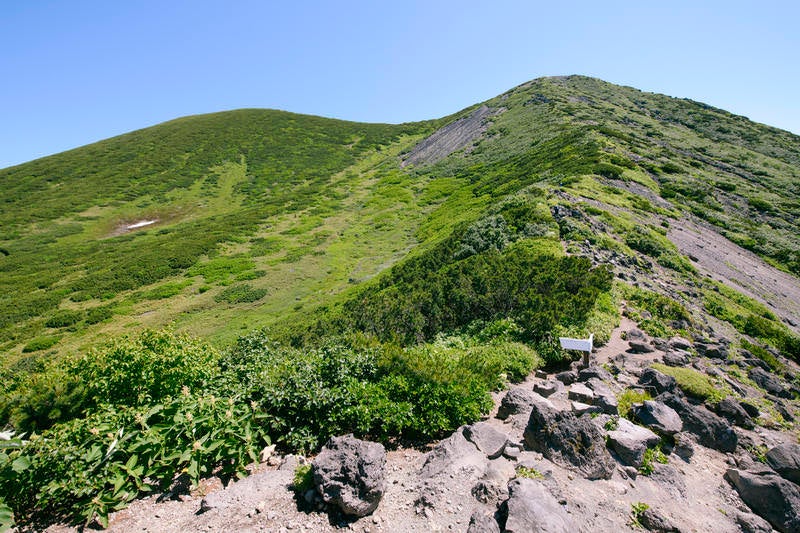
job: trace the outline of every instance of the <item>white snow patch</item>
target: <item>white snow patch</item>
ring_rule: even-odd
[[[155,220],[145,220],[141,221],[125,226],[125,228],[129,230],[138,228],[146,226],[154,223],[158,221],[158,219],[153,219]]]

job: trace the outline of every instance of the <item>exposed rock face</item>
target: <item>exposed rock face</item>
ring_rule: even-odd
[[[498,409],[497,418],[504,420],[513,415],[530,411],[531,407],[536,399],[534,393],[527,389],[520,387],[516,387],[508,391],[503,398]]]
[[[748,374],[749,377],[757,384],[769,393],[782,398],[791,398],[792,396],[790,392],[786,391],[781,380],[761,368],[752,368]]]
[[[350,435],[339,437],[332,437],[312,463],[312,472],[315,487],[325,502],[339,507],[344,514],[360,517],[370,514],[376,509],[385,491],[385,481],[384,468],[386,460],[386,452],[382,444],[359,440]]]
[[[507,516],[504,531],[508,533],[572,533],[579,530],[578,526],[566,512],[551,493],[538,481],[525,478],[517,478],[508,483],[509,498],[504,505]]]
[[[491,516],[479,510],[477,510],[471,515],[467,532],[468,533],[500,533],[501,531],[497,521]]]
[[[579,402],[589,404],[593,404],[595,396],[591,389],[590,389],[585,385],[581,383],[576,383],[571,386],[568,394],[568,398]]]
[[[800,485],[800,445],[796,444],[782,444],[771,449],[767,452],[766,457],[767,462],[779,475],[788,480]]]
[[[546,457],[557,464],[575,469],[588,479],[610,479],[616,465],[606,448],[604,439],[600,431],[591,421],[588,416],[578,418],[573,413],[558,411],[541,403],[535,403],[523,435],[527,446],[541,453]]]
[[[657,394],[674,391],[677,385],[677,381],[671,376],[662,373],[652,368],[646,368],[639,379],[639,384]]]
[[[723,417],[733,424],[747,429],[751,429],[755,427],[755,424],[750,416],[741,405],[741,404],[731,397],[727,397],[718,403],[712,406],[714,411],[717,414]]]
[[[704,446],[724,452],[732,452],[736,449],[738,438],[735,432],[725,419],[721,418],[702,406],[695,406],[673,394],[662,394],[656,399],[661,401],[676,411],[683,421],[683,430],[697,436],[698,442]]]
[[[599,407],[602,412],[613,415],[618,413],[618,401],[616,396],[610,388],[601,380],[593,377],[587,381],[587,386],[591,389],[595,396],[593,404],[598,407]]]
[[[764,518],[778,531],[785,533],[800,531],[800,487],[782,478],[776,474],[765,470],[757,472],[729,469],[724,476],[736,489],[744,501],[755,513]]]
[[[449,437],[438,443],[428,455],[420,471],[420,478],[428,479],[447,471],[465,470],[472,470],[476,478],[483,475],[487,467],[488,459],[485,454],[479,451],[476,446],[465,437],[462,426]]]
[[[632,406],[632,413],[635,418],[658,433],[668,435],[673,435],[681,431],[683,426],[683,422],[676,411],[662,402],[649,400],[640,405]]]
[[[672,521],[657,510],[651,507],[643,512],[640,517],[639,520],[642,526],[648,531],[662,533],[681,533],[680,529],[672,523]]]
[[[645,451],[650,447],[657,445],[660,441],[660,437],[648,429],[634,424],[625,418],[619,418],[618,423],[618,429],[608,432],[608,446],[616,452],[624,464],[633,466],[637,468],[641,467]]]
[[[551,380],[541,383],[536,383],[534,386],[534,392],[544,397],[549,397],[560,389],[563,389],[563,384],[558,381]]]
[[[612,374],[602,367],[596,366],[592,366],[580,370],[578,374],[578,381],[588,381],[593,378],[598,379],[602,381],[609,381],[613,379]]]
[[[556,379],[566,385],[570,385],[578,380],[578,372],[574,370],[569,370],[558,373],[555,376]]]
[[[507,435],[499,431],[486,422],[479,422],[464,428],[464,436],[477,447],[477,449],[483,453],[490,459],[494,459],[502,455],[508,439]]]
[[[684,366],[688,364],[690,359],[690,353],[683,350],[672,349],[665,353],[663,358],[664,364],[669,366],[680,367]]]

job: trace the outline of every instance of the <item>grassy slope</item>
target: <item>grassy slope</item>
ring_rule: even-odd
[[[623,178],[671,199],[678,208],[660,213],[675,217],[689,210],[720,226],[725,234],[788,270],[797,272],[800,232],[796,222],[800,209],[796,187],[800,149],[797,137],[697,103],[650,94],[588,78],[543,78],[516,88],[487,103],[504,110],[468,155],[458,153],[436,164],[401,170],[396,158],[434,128],[434,123],[394,126],[357,124],[271,111],[246,110],[181,119],[0,172],[6,196],[0,218],[3,229],[0,262],[0,347],[14,362],[33,337],[60,339],[53,349],[61,353],[92,344],[99,337],[141,326],[158,326],[174,321],[179,329],[227,343],[245,330],[300,320],[318,305],[346,297],[347,292],[407,255],[414,256],[447,236],[458,223],[472,221],[502,197],[534,186],[599,199],[622,210],[612,221],[620,235],[654,212],[638,196],[609,188],[601,175]],[[114,237],[118,225],[157,217],[158,224]],[[232,303],[222,292],[233,287],[252,296],[267,292],[257,301]],[[619,249],[633,253],[623,241]]]

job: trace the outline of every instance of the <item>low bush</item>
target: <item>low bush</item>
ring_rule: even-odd
[[[718,402],[723,399],[728,395],[728,391],[713,381],[709,376],[691,368],[672,367],[658,363],[653,363],[651,367],[665,374],[675,378],[679,387],[687,394],[701,400],[713,403]]]
[[[251,303],[259,300],[267,294],[267,290],[254,288],[247,284],[239,284],[228,287],[219,294],[215,296],[215,301],[220,302],[226,302],[231,304],[244,303]]]
[[[634,404],[638,404],[652,399],[651,395],[645,391],[640,391],[629,389],[627,389],[618,396],[618,411],[619,415],[625,418],[630,418],[630,411]]]
[[[31,340],[23,347],[22,352],[27,353],[45,350],[53,346],[59,342],[60,337],[52,336],[45,336],[43,337],[38,337]]]

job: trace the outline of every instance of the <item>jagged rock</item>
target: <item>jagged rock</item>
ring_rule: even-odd
[[[712,404],[712,408],[715,413],[723,417],[733,424],[748,429],[753,429],[755,425],[751,417],[744,409],[741,404],[731,397],[728,397],[715,404]]]
[[[489,461],[486,455],[478,450],[476,446],[465,438],[462,427],[447,438],[441,441],[428,453],[419,475],[423,480],[432,478],[446,472],[453,472],[466,469],[472,471],[476,479],[481,477],[486,470]]]
[[[674,377],[664,374],[653,368],[647,368],[642,373],[638,382],[641,385],[649,390],[654,391],[655,394],[660,394],[666,392],[672,392],[677,387],[677,382]]]
[[[683,350],[671,349],[665,353],[663,358],[664,364],[669,366],[680,367],[684,366],[688,364],[690,359],[690,353]]]
[[[662,402],[649,400],[640,405],[634,405],[631,410],[632,415],[639,421],[652,429],[658,433],[666,435],[673,435],[681,431],[683,426],[683,422],[676,411]]]
[[[501,531],[497,522],[494,517],[478,509],[471,515],[467,531],[467,533],[500,533]]]
[[[637,328],[632,329],[627,331],[625,335],[626,340],[646,340],[646,334],[642,330]]]
[[[560,381],[549,380],[541,383],[536,383],[533,388],[534,392],[540,395],[545,398],[550,396],[555,393],[563,387],[563,385]]]
[[[548,374],[545,370],[537,369],[534,374],[536,378],[543,379],[548,379]]]
[[[800,445],[788,443],[779,445],[769,450],[766,455],[767,462],[772,469],[784,478],[797,484],[800,485]]]
[[[598,379],[602,381],[609,381],[613,379],[612,374],[603,367],[595,366],[591,366],[580,370],[578,374],[578,381],[588,381],[591,379]]]
[[[486,454],[489,459],[494,459],[501,456],[508,440],[508,436],[494,428],[487,422],[479,422],[472,425],[466,426],[463,431],[466,438],[476,446],[478,450]]]
[[[522,450],[519,446],[511,444],[507,444],[503,451],[503,456],[511,460],[517,460],[519,457]]]
[[[687,434],[682,433],[673,434],[674,445],[671,453],[673,453],[688,463],[694,454],[694,445],[691,439]]]
[[[595,395],[594,405],[600,408],[601,411],[607,414],[618,414],[618,401],[616,396],[608,386],[604,382],[597,378],[590,378],[586,383]]]
[[[529,411],[535,400],[535,394],[526,388],[520,387],[516,387],[508,391],[503,398],[498,409],[497,418],[503,420],[507,419],[509,416],[523,413]]]
[[[570,402],[571,411],[574,415],[579,417],[587,413],[599,413],[602,411],[599,407],[575,401]]]
[[[782,398],[791,398],[791,393],[786,391],[781,380],[772,374],[760,368],[754,368],[749,371],[748,376],[757,384],[769,393]]]
[[[681,533],[680,529],[672,523],[672,521],[657,510],[649,506],[639,517],[639,521],[646,530],[659,533]]]
[[[386,460],[386,451],[381,444],[357,439],[350,435],[338,437],[332,437],[312,463],[312,473],[315,487],[326,503],[338,506],[344,514],[361,517],[371,514],[377,507],[385,491],[386,482],[384,468]]]
[[[785,420],[789,422],[794,421],[794,415],[789,409],[786,404],[781,401],[776,399],[773,402],[775,409],[781,416]]]
[[[669,347],[674,350],[680,350],[684,351],[690,349],[692,346],[692,342],[682,337],[677,336],[671,338],[668,342]]]
[[[740,405],[745,412],[752,418],[757,418],[760,414],[760,410],[756,406],[751,404],[747,402],[741,401]]]
[[[555,377],[558,381],[562,382],[565,385],[570,385],[574,383],[578,380],[578,372],[574,370],[568,370],[556,374]]]
[[[665,393],[656,398],[675,410],[683,421],[683,430],[697,436],[699,443],[706,447],[725,452],[732,452],[736,449],[738,438],[736,433],[726,420],[716,415],[702,406],[695,406],[673,394]]]
[[[526,478],[517,478],[508,483],[509,498],[502,508],[507,516],[504,532],[509,533],[572,533],[579,530],[578,526],[558,502],[558,501],[542,484],[535,480]]]
[[[739,525],[743,533],[771,533],[774,531],[771,525],[766,520],[755,514],[747,512],[738,511],[735,516],[736,523]]]
[[[499,504],[508,497],[508,492],[505,484],[501,485],[497,482],[493,480],[480,480],[471,488],[471,493],[476,500],[484,504]]]
[[[607,439],[608,446],[615,451],[624,464],[633,466],[637,468],[641,467],[645,451],[650,447],[654,446],[660,442],[660,437],[648,429],[634,424],[625,418],[619,418],[617,429],[607,432]]]
[[[725,477],[738,491],[742,499],[755,513],[764,518],[778,531],[785,533],[800,531],[800,487],[784,479],[773,472],[751,472],[732,468],[726,471]]]
[[[639,354],[650,353],[656,350],[649,342],[643,340],[629,340],[629,353]]]
[[[579,402],[589,404],[593,404],[595,396],[592,390],[585,385],[581,383],[574,383],[570,388],[568,394],[568,398]]]
[[[578,418],[573,413],[559,411],[538,402],[533,407],[529,420],[524,432],[524,439],[527,446],[541,453],[556,464],[573,468],[589,479],[609,479],[613,473],[615,464],[606,448],[604,439],[600,431],[587,416]]]
[[[728,350],[726,345],[699,342],[694,345],[699,355],[715,359],[725,360],[728,356]]]

